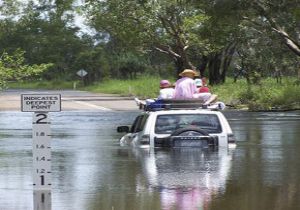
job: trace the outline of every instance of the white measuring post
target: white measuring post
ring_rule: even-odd
[[[51,190],[51,172],[51,132],[50,123],[49,112],[57,112],[61,111],[61,94],[21,94],[21,108],[23,112],[33,112],[32,125],[32,135],[33,171],[33,190]]]
[[[33,151],[32,149],[33,157],[33,188],[36,190],[50,190],[51,188],[51,133],[49,116],[47,112],[43,113],[39,112],[34,112],[33,116],[32,127],[32,136],[33,142],[32,140]]]

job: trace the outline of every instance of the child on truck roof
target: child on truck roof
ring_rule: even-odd
[[[168,80],[161,80],[160,83],[160,89],[159,94],[157,99],[146,99],[145,102],[140,100],[137,98],[135,98],[135,100],[137,104],[140,108],[141,109],[143,109],[145,105],[150,106],[154,106],[159,105],[161,104],[161,100],[166,99],[172,99],[174,96],[174,89],[171,84]]]

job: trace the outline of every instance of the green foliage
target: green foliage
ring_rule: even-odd
[[[88,83],[90,84],[96,81],[100,81],[105,80],[110,78],[110,72],[109,59],[102,46],[99,46],[95,47],[90,50],[86,50],[79,52],[72,66],[74,66],[70,76],[71,78],[75,78],[76,72],[81,69],[82,69],[86,70],[89,74],[85,77],[88,78]]]
[[[25,11],[19,14],[17,19],[8,18],[4,20],[0,19],[0,44],[1,48],[10,53],[19,48],[26,52],[24,55],[25,62],[31,66],[35,64],[40,65],[44,63],[52,63],[50,71],[45,72],[42,74],[43,78],[49,79],[74,76],[73,68],[76,72],[76,66],[74,65],[80,53],[91,50],[94,41],[90,38],[76,36],[80,29],[74,26],[73,12],[71,12],[73,0],[67,0],[65,1],[44,1],[38,6],[36,1],[31,1],[27,4],[23,1],[22,11]]]
[[[9,17],[16,15],[20,14],[19,13],[19,11],[21,3],[19,0],[1,0],[0,5],[0,14],[3,14]]]
[[[290,77],[288,78],[283,78],[283,83],[281,84],[277,83],[275,79],[271,78],[263,79],[260,85],[250,85],[243,79],[239,80],[235,83],[233,83],[233,79],[227,78],[227,83],[210,87],[211,92],[218,95],[218,100],[224,102],[228,105],[239,109],[242,108],[246,108],[253,111],[259,111],[264,110],[264,111],[280,109],[282,110],[291,109],[300,109],[300,85],[293,84],[296,78]],[[66,82],[62,80],[48,81],[19,82],[9,83],[9,88],[34,88],[38,89],[42,88],[51,89],[72,89],[74,86],[74,82],[78,84],[75,86],[79,89],[94,92],[117,94],[125,96],[134,96],[142,99],[151,98],[156,98],[159,91],[159,81],[162,79],[168,79],[171,83],[175,82],[175,78],[164,78],[147,75],[143,75],[137,79],[127,80],[120,80],[114,79],[102,81],[86,87],[83,87],[79,81],[73,81]]]
[[[1,51],[10,54],[19,48],[24,51],[22,65],[28,65],[27,70],[33,74],[29,74],[24,70],[21,76],[6,70],[4,74],[11,79],[30,78],[38,68],[34,65],[42,66],[45,62],[54,64],[47,71],[43,71],[41,78],[49,80],[53,79],[64,78],[68,80],[77,79],[76,72],[82,68],[88,71],[87,79],[89,83],[105,80],[109,78],[133,78],[145,72],[155,75],[178,75],[176,71],[192,67],[207,69],[208,64],[216,69],[211,68],[203,74],[212,76],[211,72],[219,72],[226,76],[227,68],[231,62],[232,66],[239,65],[247,72],[248,80],[259,84],[259,79],[276,74],[296,76],[299,68],[299,30],[300,4],[299,0],[272,1],[268,0],[251,1],[247,0],[219,0],[215,1],[201,0],[166,0],[162,1],[144,0],[107,0],[103,1],[91,0],[86,0],[82,7],[75,6],[79,2],[74,0],[44,1],[2,0],[0,4],[0,41]],[[74,12],[78,12],[86,17],[91,27],[96,31],[92,34],[84,34],[74,23]],[[229,46],[234,46],[234,56],[233,61],[225,50]],[[245,90],[243,98],[250,98],[251,92]],[[227,62],[218,65],[221,60]]]
[[[4,52],[1,57],[0,60],[0,87],[1,89],[5,88],[6,84],[7,81],[12,80],[19,80],[29,78],[33,78],[39,75],[44,72],[50,67],[52,66],[52,64],[48,64],[32,65],[32,66],[24,64],[24,52],[20,50],[16,50],[12,55],[7,54],[9,53]]]
[[[220,85],[215,85],[212,87],[210,87],[211,92],[218,95],[218,100],[223,101],[227,104],[229,104],[235,106],[240,104],[244,101],[252,97],[248,95],[249,87],[245,80],[243,79],[239,80],[235,83],[234,84],[233,79],[227,77],[226,81],[228,81],[224,84]]]
[[[95,84],[89,87],[85,88],[85,90],[93,91],[94,92],[109,93],[120,94],[126,96],[137,96],[144,99],[149,98],[154,98],[158,96],[159,90],[159,83],[162,78],[152,76],[148,75],[149,76],[144,76],[137,78],[139,79],[127,80],[115,80],[104,81],[100,83]],[[169,81],[174,81],[174,79]]]
[[[233,83],[233,79],[227,78],[227,84],[216,85],[210,88],[213,93],[218,95],[218,100],[225,102],[225,104],[238,108],[247,108],[254,111],[259,110],[289,109],[296,108],[300,108],[300,85],[292,85],[293,78],[283,78],[283,84],[278,83],[273,79],[266,79],[262,80],[261,85],[251,85],[247,84],[246,80],[238,80],[237,83]],[[126,96],[137,96],[144,99],[157,97],[159,90],[158,84],[161,78],[157,77],[153,77],[143,77],[133,80],[111,80],[96,84],[85,89],[87,90],[96,92],[120,94]],[[175,80],[171,78],[170,81],[174,82]]]
[[[251,75],[253,71],[258,71],[262,74],[272,74],[280,69],[282,74],[288,75],[288,72],[294,71],[292,69],[298,68],[298,62],[296,56],[300,56],[299,41],[297,35],[299,32],[297,13],[295,8],[299,8],[300,2],[291,0],[276,2],[267,0],[255,1],[241,0],[237,5],[237,11],[242,17],[241,21],[239,25],[241,33],[239,39],[240,43],[239,50],[243,66]]]
[[[250,110],[263,110],[284,109],[288,109],[299,108],[300,104],[300,86],[292,84],[291,80],[295,80],[292,78],[284,78],[282,84],[278,83],[273,79],[266,79],[262,81],[260,85],[252,85],[250,92],[249,89],[245,89],[238,95],[241,103],[247,104]]]
[[[221,30],[225,28],[223,24],[218,25],[218,30],[214,30],[216,24],[212,23],[209,15],[206,9],[214,6],[204,1],[196,2],[167,0],[168,1],[129,1],[125,0],[97,1],[89,0],[85,6],[85,11],[91,25],[96,28],[99,32],[106,33],[116,45],[120,46],[124,49],[140,52],[146,54],[156,50],[161,53],[168,55],[175,63],[174,74],[183,68],[192,68],[200,63],[199,57],[213,52],[218,51],[228,44],[228,39],[224,38],[232,33],[232,30],[228,30],[231,27],[226,27],[228,31]],[[224,40],[218,42],[215,40]]]
[[[130,78],[130,79],[137,78],[139,72],[140,73],[145,72],[145,69],[147,69],[147,62],[142,55],[136,55],[130,52],[125,53],[121,54],[120,54],[115,57],[114,65],[115,63],[114,70],[116,70],[117,75],[119,72],[119,78],[127,79]]]
[[[262,79],[260,85],[248,84],[245,79],[241,79],[234,83],[232,78],[227,78],[227,83],[220,85],[216,85],[210,88],[212,92],[218,95],[218,100],[225,102],[228,105],[238,108],[247,108],[254,111],[257,110],[266,110],[283,109],[287,109],[300,108],[300,86],[293,83],[297,79],[293,77],[284,77],[281,84],[276,82],[276,79],[270,78]]]

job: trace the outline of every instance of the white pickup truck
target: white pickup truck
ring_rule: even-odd
[[[152,148],[157,147],[200,147],[204,148],[213,147],[226,147],[236,142],[230,126],[224,115],[219,111],[215,111],[207,109],[182,109],[178,110],[169,110],[147,111],[141,112],[136,118],[131,126],[119,126],[117,129],[118,132],[127,132],[120,140],[120,144],[125,144],[137,146],[146,145]]]

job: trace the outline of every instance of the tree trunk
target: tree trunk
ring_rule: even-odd
[[[225,50],[223,54],[222,64],[221,79],[221,83],[225,83],[226,75],[227,73],[232,60],[233,55],[235,51],[236,45],[235,43],[231,44],[225,49]]]
[[[176,69],[176,71],[175,75],[176,73],[175,77],[178,78],[179,78],[179,73],[181,73],[184,68],[184,64],[182,60],[177,58],[174,58],[174,61]]]
[[[202,78],[205,74],[205,72],[208,62],[208,57],[206,56],[202,56],[201,63],[199,66],[200,75]]]
[[[210,59],[209,60],[208,64],[209,70],[209,84],[212,85],[219,84],[221,80],[220,68],[221,64],[221,57],[222,57],[220,53],[215,53],[217,54],[212,55]]]
[[[235,46],[236,46],[233,42],[233,44],[228,45],[223,51],[215,54],[210,57],[209,62],[209,83],[212,85],[217,84],[221,84],[225,82],[226,74],[230,65],[232,58],[233,55],[235,51]]]

